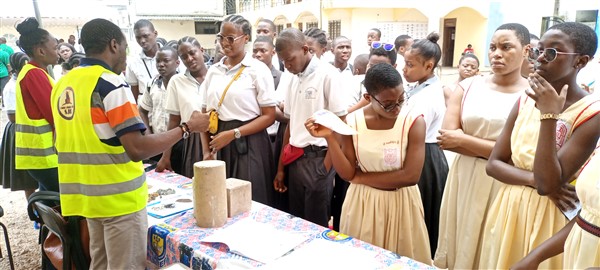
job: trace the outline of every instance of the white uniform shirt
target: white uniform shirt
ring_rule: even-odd
[[[183,74],[176,74],[171,78],[167,87],[167,91],[166,112],[175,115],[180,115],[181,119],[181,122],[187,122],[194,110],[201,111],[202,107],[202,96],[200,90],[201,84],[197,82],[195,78],[192,77],[188,70]]]
[[[327,145],[325,139],[312,137],[305,128],[304,123],[315,112],[321,109],[326,109],[338,116],[343,116],[347,114],[348,103],[346,99],[340,97],[344,95],[344,91],[339,70],[327,63],[320,60],[314,55],[303,73],[291,76],[288,80],[287,76],[283,76],[280,82],[279,89],[285,89],[286,93],[284,111],[285,116],[290,119],[289,123],[290,133],[290,144],[296,147],[302,148],[310,145],[323,146]]]
[[[158,75],[155,57],[149,57],[145,55],[143,51],[136,56],[130,57],[127,62],[126,75],[126,80],[129,85],[134,86],[138,86],[140,94],[147,92],[147,86],[150,86],[152,79]]]
[[[16,82],[17,84],[16,76],[10,76],[10,80],[6,83],[4,88],[2,94],[3,111],[8,114],[15,114],[16,106]]]
[[[152,82],[149,93],[147,90],[144,94],[140,99],[139,104],[140,107],[149,112],[150,124],[154,133],[162,133],[167,131],[168,129],[169,114],[166,111],[167,90],[164,85],[162,78],[160,76],[155,78]]]
[[[426,123],[426,134],[425,143],[437,143],[437,137],[441,128],[446,109],[442,83],[437,76],[434,76],[421,84],[417,85],[412,89],[406,92],[407,100],[407,106],[414,107],[413,111],[418,114],[422,114]]]
[[[222,104],[218,110],[219,114],[219,119],[223,121],[229,121],[233,120],[246,121],[251,120],[261,115],[261,107],[271,107],[277,105],[275,94],[273,77],[269,68],[262,62],[252,57],[251,53],[247,53],[241,62],[229,70],[224,63],[225,57],[219,62],[212,65],[208,71],[206,78],[201,87],[201,92],[203,96],[202,108],[204,108],[208,111],[218,108],[218,104],[225,89],[235,75],[243,65],[245,68],[238,79],[232,83],[225,96]]]

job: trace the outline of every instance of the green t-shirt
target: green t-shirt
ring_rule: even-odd
[[[6,44],[0,44],[0,50],[4,51],[8,53],[9,57],[14,53],[14,51],[11,47]]]
[[[3,78],[8,76],[9,75],[7,67],[9,64],[9,56],[7,52],[0,50],[0,78]]]

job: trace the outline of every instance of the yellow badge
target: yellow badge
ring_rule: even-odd
[[[74,92],[72,88],[70,87],[65,88],[59,97],[58,102],[58,111],[62,118],[67,119],[65,120],[70,120],[73,118],[74,114],[75,107],[74,98]]]

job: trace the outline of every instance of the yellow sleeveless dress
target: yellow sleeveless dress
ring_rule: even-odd
[[[563,269],[585,269],[589,267],[600,267],[600,238],[584,230],[575,223],[565,243],[564,250]],[[588,222],[600,228],[600,146],[577,179],[576,188],[582,207],[580,214],[581,218]]]
[[[456,269],[477,269],[481,246],[481,237],[488,210],[495,198],[502,183],[487,175],[486,171],[487,159],[457,154],[448,175],[441,206],[438,245],[434,260],[434,265],[441,268]],[[460,84],[466,89],[463,95],[461,119],[462,128],[465,134],[484,139],[495,141],[500,134],[511,110],[522,92],[510,93],[504,93],[492,90],[485,83],[486,77],[476,76],[471,80],[467,79]]]
[[[513,185],[502,185],[495,200],[489,210],[486,223],[483,232],[483,242],[480,260],[480,268],[491,269],[507,269],[527,255],[530,251],[552,236],[567,224],[568,220],[548,197],[539,195],[535,189],[527,186]],[[511,136],[512,161],[514,166],[526,170],[532,170],[539,133],[540,119],[540,112],[535,106],[535,102],[524,94],[520,99],[519,112]],[[600,101],[593,95],[588,95],[571,105],[562,114],[557,123],[556,138],[556,147],[560,148],[570,137],[575,129],[591,117],[600,111]],[[539,269],[561,269],[563,265],[563,255],[550,258],[539,265]]]
[[[356,184],[350,184],[342,208],[340,223],[340,232],[364,241],[427,264],[431,264],[431,255],[428,234],[424,219],[423,208],[420,193],[417,185],[401,188],[394,191],[379,190],[366,185]],[[410,114],[409,109],[403,108],[392,129],[386,130],[369,130],[366,125],[363,110],[358,110],[348,115],[346,121],[349,125],[357,130],[358,134],[353,136],[356,157],[362,172],[379,172],[400,169],[403,165],[406,155],[409,131],[416,118]]]

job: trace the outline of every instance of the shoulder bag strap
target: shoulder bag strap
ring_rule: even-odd
[[[237,80],[240,76],[242,72],[245,68],[246,67],[242,65],[242,66],[229,83],[226,87],[219,101],[217,109],[218,110],[222,104],[225,96],[232,83]]]

